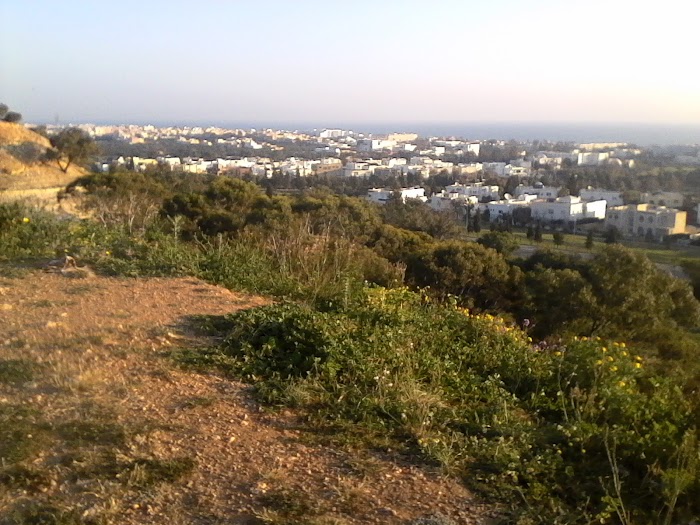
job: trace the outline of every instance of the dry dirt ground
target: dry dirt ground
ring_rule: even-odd
[[[428,467],[413,465],[394,455],[313,445],[306,437],[294,413],[261,407],[255,402],[249,386],[217,375],[183,370],[168,356],[173,348],[191,348],[212,343],[194,332],[188,319],[197,314],[222,314],[263,304],[266,300],[233,292],[192,279],[121,279],[80,273],[79,278],[32,269],[13,275],[0,265],[0,418],[6,436],[19,441],[0,450],[16,452],[14,465],[3,460],[0,478],[0,523],[237,524],[252,523],[308,523],[315,524],[386,523],[465,524],[490,523],[494,511],[476,500],[463,486]]]

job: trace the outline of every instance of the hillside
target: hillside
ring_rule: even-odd
[[[249,386],[213,373],[201,374],[181,369],[170,356],[179,348],[199,348],[212,343],[193,329],[194,316],[222,314],[266,304],[266,300],[233,292],[190,278],[121,279],[95,276],[91,272],[49,273],[4,266],[0,274],[15,276],[0,279],[0,452],[5,461],[0,472],[0,523],[11,523],[117,523],[121,524],[170,523],[234,524],[239,523],[487,523],[491,511],[479,502],[456,480],[443,477],[439,470],[405,462],[400,455],[315,445],[294,412],[265,409],[254,400]]]
[[[27,200],[37,204],[57,209],[57,194],[67,185],[87,173],[81,168],[71,166],[65,174],[54,162],[44,162],[43,158],[50,144],[48,139],[28,129],[21,124],[0,122],[0,201]]]

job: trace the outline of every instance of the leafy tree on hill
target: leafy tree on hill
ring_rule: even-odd
[[[7,122],[16,123],[22,121],[22,115],[19,113],[14,111],[10,111],[8,106],[4,103],[0,103],[0,120]]]
[[[77,128],[67,128],[50,138],[53,149],[47,155],[50,160],[56,160],[59,167],[64,173],[68,171],[69,167],[73,164],[84,164],[97,155],[99,150],[94,140],[85,132]]]
[[[518,247],[518,243],[516,238],[512,233],[506,232],[488,232],[480,237],[477,242],[482,245],[495,250],[501,254],[507,256],[514,252]]]
[[[3,121],[13,123],[17,123],[21,121],[22,120],[22,116],[19,112],[10,111],[4,116]]]

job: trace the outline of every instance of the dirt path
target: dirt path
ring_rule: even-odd
[[[291,411],[277,412],[258,406],[246,385],[212,374],[200,374],[179,369],[167,355],[172,348],[189,348],[211,343],[188,329],[188,317],[204,314],[222,314],[263,304],[263,299],[235,293],[192,279],[123,279],[92,276],[80,279],[34,271],[12,278],[3,278],[0,266],[0,412],[10,436],[4,454],[15,459],[0,469],[0,523],[24,523],[41,511],[61,518],[47,523],[206,524],[269,523],[465,523],[487,523],[492,511],[475,500],[461,484],[443,477],[437,471],[404,463],[400,457],[311,445]]]

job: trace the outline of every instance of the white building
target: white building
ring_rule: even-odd
[[[448,211],[452,210],[457,206],[465,206],[470,205],[474,206],[474,211],[476,210],[479,200],[476,196],[471,196],[461,195],[457,193],[449,193],[444,190],[442,192],[432,195],[428,201],[428,205],[433,209],[437,211]]]
[[[381,139],[360,139],[357,143],[357,152],[369,152],[374,151],[391,149],[396,146],[396,142],[391,140]]]
[[[607,202],[608,207],[624,205],[623,197],[621,192],[596,189],[590,187],[585,189],[580,190],[579,195],[584,202],[603,200]]]
[[[508,163],[505,167],[503,176],[507,177],[511,176],[524,177],[529,177],[531,168],[526,166],[516,166]]]
[[[529,207],[530,203],[536,199],[537,197],[533,195],[524,194],[514,199],[505,199],[497,201],[492,201],[482,205],[479,207],[488,209],[490,220],[493,220],[500,217],[512,214],[515,209],[522,207]]]
[[[556,167],[560,167],[566,159],[573,163],[578,161],[578,154],[549,151],[539,151],[534,156],[534,161],[542,165],[546,165]]]
[[[376,166],[370,164],[366,162],[361,162],[356,161],[352,162],[347,162],[343,169],[343,176],[350,177],[365,177],[370,175],[373,173]]]
[[[548,199],[557,198],[559,194],[560,188],[544,186],[542,183],[536,183],[532,186],[526,186],[521,184],[516,187],[514,192],[516,197],[522,195],[534,195],[542,199]]]
[[[456,183],[445,188],[445,194],[451,194],[453,193],[459,196],[475,197],[479,200],[499,200],[499,186],[493,185],[484,185],[481,181],[473,184],[464,185]]]
[[[482,170],[485,172],[489,172],[501,177],[505,176],[506,164],[505,162],[483,162],[482,165]]]
[[[598,166],[605,163],[609,160],[610,156],[609,152],[579,152],[578,155],[577,164],[581,166]]]
[[[384,204],[396,194],[398,194],[404,203],[408,199],[417,199],[423,202],[427,201],[425,194],[425,189],[420,187],[415,187],[413,188],[402,188],[398,190],[395,190],[383,188],[373,188],[368,190],[367,199],[375,203]]]
[[[588,202],[583,202],[580,197],[570,196],[566,196],[553,199],[538,199],[531,202],[530,207],[532,211],[532,218],[547,222],[552,222],[556,221],[569,222],[589,218],[605,219],[606,202],[603,200]]]

